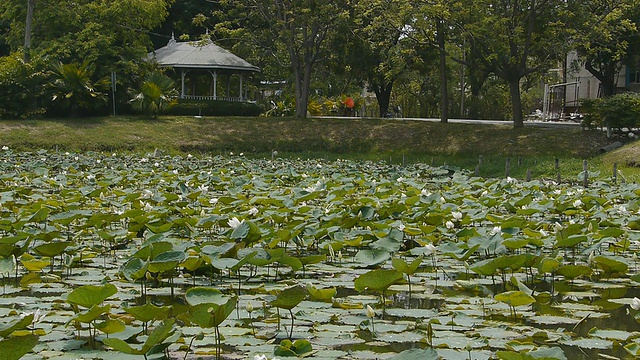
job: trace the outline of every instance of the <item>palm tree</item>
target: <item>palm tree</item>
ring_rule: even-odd
[[[52,81],[48,84],[53,90],[52,101],[55,103],[60,103],[62,108],[70,110],[70,116],[77,116],[80,110],[90,109],[107,102],[107,96],[104,92],[97,91],[96,86],[103,81],[99,81],[94,84],[91,79],[94,70],[86,59],[80,66],[74,63],[68,64],[58,63],[53,65],[52,74]]]
[[[178,93],[175,87],[175,83],[172,79],[158,71],[154,71],[147,76],[141,85],[140,92],[133,97],[130,101],[134,109],[152,114],[154,118],[162,111],[168,109],[177,103],[177,98]]]

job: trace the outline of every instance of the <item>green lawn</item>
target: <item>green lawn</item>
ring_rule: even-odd
[[[566,129],[527,128],[514,130],[509,122],[502,126],[491,125],[447,124],[417,121],[382,119],[330,119],[161,117],[157,119],[138,117],[105,117],[100,118],[29,120],[5,120],[0,122],[0,144],[17,151],[31,151],[46,149],[62,151],[147,152],[209,154],[241,153],[250,157],[271,157],[276,150],[278,157],[320,157],[330,159],[342,158],[377,161],[388,161],[399,164],[415,162],[462,167],[474,171],[481,161],[478,171],[481,176],[490,177],[507,176],[506,163],[510,163],[508,176],[524,178],[529,170],[533,178],[556,178],[555,159],[559,159],[560,171],[564,179],[574,180],[582,170],[583,160],[587,158],[590,171],[605,177],[611,176],[614,162],[618,163],[618,169],[630,182],[640,179],[637,163],[638,145],[633,144],[601,157],[598,150],[603,146],[620,139],[607,139],[603,132]]]

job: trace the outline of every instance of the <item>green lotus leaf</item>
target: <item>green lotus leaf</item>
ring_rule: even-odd
[[[124,331],[126,327],[123,321],[119,319],[106,319],[105,321],[94,323],[94,327],[106,334],[112,334]]]
[[[185,298],[188,304],[192,306],[203,304],[213,304],[222,305],[228,301],[229,297],[225,295],[219,290],[215,288],[209,287],[192,287],[187,290],[185,294]]]
[[[566,265],[559,267],[556,271],[556,273],[563,276],[568,279],[575,279],[579,277],[590,276],[592,273],[592,268],[584,265]]]
[[[28,314],[19,318],[14,320],[7,323],[0,323],[0,337],[8,337],[11,333],[17,330],[21,330],[27,328],[32,323],[34,318],[34,313]]]
[[[361,275],[354,280],[354,287],[359,293],[368,289],[380,292],[385,291],[390,286],[398,282],[403,279],[403,273],[394,269],[375,269]]]
[[[334,298],[337,292],[337,287],[319,289],[311,284],[307,284],[306,288],[311,298],[321,301],[329,301]]]
[[[435,360],[440,358],[436,350],[430,348],[425,349],[409,349],[395,355],[387,359],[390,360]]]
[[[386,261],[391,258],[389,251],[383,250],[365,249],[357,252],[354,258],[355,261],[367,267],[377,265],[382,263]]]
[[[313,351],[311,343],[305,339],[296,339],[293,343],[288,339],[283,339],[280,344],[275,347],[274,351],[274,355],[278,356],[287,357],[297,357],[302,358],[310,355]]]
[[[154,273],[159,273],[169,271],[175,269],[186,257],[186,253],[183,251],[168,251],[161,253],[149,262],[149,266],[148,271]]]
[[[513,307],[521,306],[524,305],[528,305],[536,302],[536,299],[532,296],[522,291],[509,291],[498,294],[494,296],[494,299],[507,304]]]
[[[423,260],[423,254],[415,259],[411,263],[407,263],[404,259],[398,258],[392,258],[392,264],[393,268],[404,273],[408,275],[413,275],[421,264]]]
[[[270,302],[272,306],[284,309],[291,310],[306,298],[308,294],[307,290],[303,286],[296,285],[285,289],[278,293],[275,299]]]
[[[138,348],[134,348],[123,340],[116,338],[107,338],[102,340],[102,343],[116,350],[127,354],[136,355],[146,355],[150,353],[154,350],[154,347],[160,344],[169,338],[175,331],[173,326],[176,320],[172,319],[167,319],[161,324],[153,329],[153,330],[146,339],[142,346]]]
[[[8,274],[14,271],[16,267],[16,262],[14,257],[12,256],[8,256],[10,257],[0,257],[0,274]]]
[[[110,283],[101,286],[91,285],[83,285],[73,290],[67,297],[67,302],[73,305],[77,305],[88,308],[101,303],[109,297],[117,293],[118,290],[116,286]]]
[[[623,261],[611,256],[605,256],[601,255],[599,256],[595,256],[592,261],[595,267],[601,269],[604,273],[608,275],[621,273],[625,273],[628,269],[628,265]]]
[[[39,338],[37,335],[30,335],[11,337],[0,341],[0,349],[2,349],[2,353],[0,355],[0,359],[5,360],[17,360],[21,358],[28,353],[38,344]]]
[[[68,320],[67,324],[74,322],[86,323],[90,323],[92,322],[104,314],[109,313],[111,308],[110,304],[101,307],[97,305],[94,305],[88,309],[77,313],[70,319]]]
[[[125,264],[122,269],[122,273],[128,281],[135,281],[144,277],[148,269],[148,265],[149,265],[148,261],[143,260],[140,258],[134,257],[129,259]]]
[[[67,241],[62,242],[51,242],[38,245],[33,248],[36,253],[42,256],[54,257],[62,253],[65,249],[74,243]]]
[[[143,305],[124,308],[125,312],[133,316],[138,320],[146,323],[152,320],[161,320],[165,319],[168,315],[171,308],[170,306],[157,306],[153,304],[149,303]]]

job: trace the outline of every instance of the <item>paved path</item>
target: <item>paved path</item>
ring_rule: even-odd
[[[562,122],[558,121],[525,121],[523,126],[532,127],[559,128],[566,128],[577,129],[581,128],[581,124],[577,122],[570,122],[566,121]],[[513,121],[485,120],[463,119],[448,119],[449,123],[483,124],[486,125],[498,125],[513,126]],[[394,118],[395,120],[404,121],[417,121],[440,122],[440,118]],[[345,119],[355,119],[352,117],[317,117],[320,118]],[[370,118],[373,119],[380,119],[378,118]]]

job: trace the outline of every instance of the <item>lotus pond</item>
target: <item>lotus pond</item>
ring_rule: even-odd
[[[318,359],[552,359],[635,358],[640,352],[638,249],[640,242],[640,185],[595,181],[588,186],[540,180],[482,179],[462,171],[419,164],[403,166],[369,162],[271,159],[257,160],[232,155],[212,157],[50,152],[16,153],[4,148],[0,165],[0,266],[2,289],[0,300],[0,359],[151,359],[237,359],[303,357]]]

